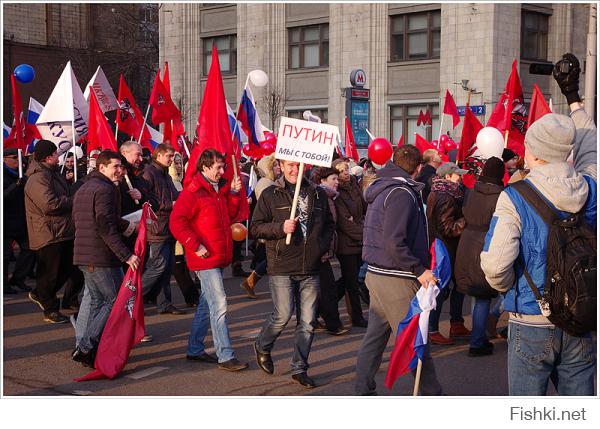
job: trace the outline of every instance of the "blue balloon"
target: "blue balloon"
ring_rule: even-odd
[[[27,64],[21,64],[14,69],[14,73],[15,77],[19,82],[24,83],[28,83],[34,80],[35,76],[35,71],[33,67]]]

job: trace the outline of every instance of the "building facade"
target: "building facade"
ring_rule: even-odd
[[[212,44],[217,45],[227,100],[234,110],[250,70],[260,68],[268,74],[270,81],[266,88],[252,88],[263,123],[268,127],[272,114],[299,117],[307,108],[327,122],[343,128],[348,106],[344,90],[350,86],[349,77],[353,69],[364,69],[369,97],[368,127],[374,135],[386,137],[394,143],[403,135],[405,141],[413,143],[415,131],[431,140],[440,134],[440,111],[446,89],[450,90],[458,106],[464,106],[470,97],[470,104],[481,106],[479,119],[483,123],[487,120],[509,76],[513,59],[517,59],[526,104],[536,82],[547,99],[551,98],[555,112],[567,112],[566,103],[551,76],[529,74],[530,63],[554,63],[566,52],[573,52],[583,62],[586,52],[589,5],[564,3],[542,4],[510,3],[364,3],[186,4],[164,4],[159,10],[160,63],[168,60],[173,98],[181,106],[188,131],[194,129],[208,72]],[[461,125],[452,131],[451,118],[445,117],[441,128],[459,141]],[[282,100],[281,108],[269,102],[275,95]],[[431,116],[431,125],[421,119],[427,116]]]
[[[146,105],[158,63],[158,5],[153,4],[29,3],[2,4],[3,20],[3,71],[4,78],[3,94],[4,120],[9,125],[12,120],[12,110],[10,74],[18,64],[29,64],[36,70],[36,78],[30,83],[19,86],[24,108],[28,105],[30,95],[44,105],[67,63],[70,60],[82,91],[100,64],[116,93],[118,87],[119,73],[123,73],[129,86],[140,105]]]

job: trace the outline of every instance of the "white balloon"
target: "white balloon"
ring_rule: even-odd
[[[484,127],[479,132],[476,138],[476,142],[477,148],[480,154],[484,159],[488,159],[492,157],[502,158],[502,154],[504,147],[504,139],[501,132],[497,129],[493,127]]]
[[[249,74],[250,80],[254,86],[258,87],[262,87],[266,86],[269,80],[267,75],[263,70],[258,69],[251,71]]]

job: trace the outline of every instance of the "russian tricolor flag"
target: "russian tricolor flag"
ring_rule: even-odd
[[[7,139],[9,136],[11,131],[11,127],[7,126],[3,121],[3,139]]]
[[[234,138],[241,149],[244,142],[248,141],[247,137],[243,131],[242,131],[238,122],[236,119],[235,114],[228,103],[226,102],[227,111],[228,115],[228,119],[230,127],[230,132],[233,134],[235,130]],[[236,127],[236,123],[239,125]]]
[[[253,96],[250,89],[247,85],[243,91],[238,111],[237,121],[240,121],[242,128],[247,135],[249,144],[259,147],[261,141],[262,143],[265,139],[263,131],[263,127],[257,112]]]
[[[163,134],[162,134],[157,130],[146,124],[146,126],[150,134],[150,137],[149,142],[151,145],[153,151],[163,140]]]
[[[29,105],[28,109],[27,118],[27,123],[35,126],[36,123],[40,115],[44,108],[44,106],[32,97],[30,97]],[[34,138],[31,142],[28,143],[27,153],[33,153],[34,147],[38,140]]]
[[[451,277],[451,265],[449,255],[444,245],[440,240],[436,239],[431,248],[432,260],[431,266],[434,274],[439,281],[438,285],[425,288],[421,287],[411,302],[407,315],[399,324],[394,348],[391,355],[385,382],[385,386],[390,389],[398,378],[411,370],[416,370],[418,361],[423,359],[428,338],[429,313],[436,308],[436,298],[440,291],[448,285]]]

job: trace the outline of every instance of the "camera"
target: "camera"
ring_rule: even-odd
[[[570,61],[566,59],[562,59],[556,63],[556,66],[561,74],[568,74],[571,72],[573,65]]]

